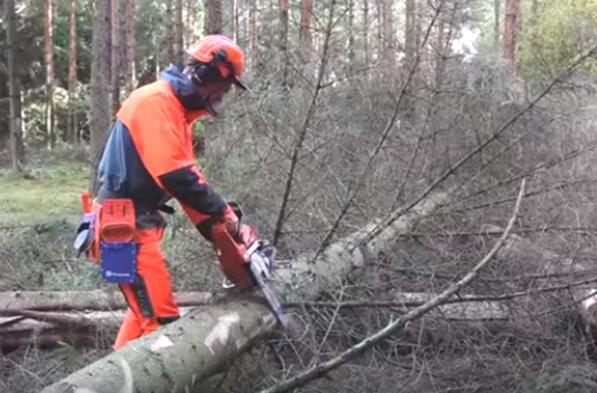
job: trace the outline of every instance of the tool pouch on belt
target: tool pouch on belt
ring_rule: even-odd
[[[135,281],[136,275],[136,267],[137,245],[135,237],[135,210],[132,200],[128,199],[107,199],[103,202],[100,212],[99,224],[97,238],[99,242],[100,265],[101,275],[104,281],[112,283],[131,283]]]

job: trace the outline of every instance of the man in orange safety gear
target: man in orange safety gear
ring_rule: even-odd
[[[135,241],[138,245],[136,260],[137,277],[134,282],[120,285],[129,306],[113,347],[118,349],[128,342],[179,318],[179,310],[174,300],[169,274],[160,244],[166,224],[160,210],[172,209],[164,203],[171,198],[177,199],[190,219],[204,236],[209,239],[213,223],[223,223],[232,234],[238,230],[238,219],[226,202],[210,187],[197,166],[191,139],[191,124],[200,117],[216,115],[225,95],[233,85],[247,89],[240,80],[244,67],[243,51],[229,38],[222,35],[208,35],[186,51],[189,59],[183,69],[171,64],[162,74],[160,80],[135,90],[123,103],[117,115],[100,162],[98,173],[101,185],[97,198],[99,205],[107,199],[120,198],[132,200],[135,208]]]

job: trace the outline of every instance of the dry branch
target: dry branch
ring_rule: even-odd
[[[408,323],[418,319],[430,311],[446,302],[452,296],[456,294],[473,280],[479,271],[494,257],[505,242],[518,215],[525,186],[525,180],[523,180],[521,186],[512,216],[503,234],[490,251],[480,262],[461,279],[433,298],[399,318],[391,322],[384,328],[373,335],[368,337],[339,355],[327,361],[311,367],[295,376],[261,392],[262,393],[282,393],[302,386],[312,380],[323,376],[332,370],[342,365],[351,359],[361,354],[383,339],[404,329]]]
[[[590,282],[597,279],[597,273],[588,266],[577,262],[571,258],[564,258],[552,252],[542,248],[532,242],[514,234],[499,253],[499,258],[520,261],[521,271],[531,271],[539,275],[558,277],[569,288],[568,292],[578,311],[586,333],[594,339],[597,339],[597,284]],[[581,273],[588,285],[581,286],[572,284],[571,280]],[[487,230],[495,230],[500,228],[490,226]]]
[[[122,383],[122,372],[119,366],[121,359],[130,365],[136,391],[169,392],[183,392],[196,386],[204,379],[226,367],[256,340],[274,329],[275,323],[268,309],[259,301],[230,298],[224,301],[209,305],[199,310],[193,310],[185,317],[129,344],[123,348],[44,389],[42,393],[60,393],[71,392],[73,388],[85,388],[104,393],[117,392]],[[387,250],[396,239],[398,234],[408,230],[422,217],[430,214],[438,206],[446,202],[450,196],[446,193],[432,195],[390,225],[369,242],[363,241],[375,223],[333,244],[320,257],[313,261],[312,255],[305,255],[296,259],[291,266],[278,268],[276,275],[277,281],[276,290],[284,302],[315,300],[324,289],[336,284],[339,277],[346,276],[353,268],[363,266],[370,257],[376,257],[380,251]]]

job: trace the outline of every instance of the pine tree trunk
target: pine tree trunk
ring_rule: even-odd
[[[257,67],[258,52],[257,37],[257,0],[251,0],[249,11],[249,27],[248,31],[249,51],[249,70],[254,74]]]
[[[175,51],[174,44],[175,40],[174,23],[174,11],[173,0],[166,0],[166,7],[165,24],[166,44],[167,62],[175,62]]]
[[[205,21],[204,26],[205,34],[222,34],[223,30],[222,17],[222,0],[205,0]]]
[[[382,13],[383,27],[383,46],[386,57],[386,60],[392,60],[395,54],[395,48],[396,40],[394,26],[393,10],[394,10],[393,4],[393,0],[382,0],[382,7],[383,15]]]
[[[74,143],[76,139],[77,129],[75,98],[77,83],[77,37],[76,28],[77,22],[76,18],[77,12],[77,0],[71,0],[70,21],[70,34],[69,57],[68,80],[68,109],[67,132],[66,140],[70,143]]]
[[[389,87],[392,89],[396,80],[396,74],[394,71],[394,67],[396,60],[396,40],[394,27],[393,8],[394,0],[381,0],[382,10],[383,33],[382,60],[383,72],[385,81],[387,81]]]
[[[494,40],[493,42],[494,48],[496,52],[497,53],[499,49],[500,35],[500,0],[494,0]]]
[[[408,69],[414,63],[416,43],[415,23],[416,25],[415,16],[415,0],[406,0],[405,11],[405,30],[404,34],[405,48],[405,64]]]
[[[171,61],[181,67],[183,64],[184,45],[183,40],[183,27],[184,29],[183,20],[183,0],[175,0],[174,15],[175,19],[174,28],[175,37],[174,38],[174,57]]]
[[[48,149],[52,149],[55,144],[55,107],[53,98],[54,92],[54,70],[53,47],[53,9],[52,0],[44,0],[44,59],[46,75],[46,81],[45,85],[46,89],[46,106],[45,111],[46,133],[46,141]]]
[[[236,42],[238,39],[238,30],[237,26],[238,18],[238,0],[229,0],[229,4],[230,22],[226,25],[230,26],[229,28],[230,34],[229,34]]]
[[[7,61],[9,93],[9,126],[10,130],[9,139],[11,159],[11,165],[14,170],[20,171],[25,161],[25,157],[22,134],[21,101],[20,82],[17,73],[16,62],[18,43],[16,28],[15,0],[5,0],[5,12],[7,36]]]
[[[313,11],[313,0],[302,0],[302,12],[301,16],[300,37],[300,42],[301,54],[304,62],[306,63],[310,61],[312,56],[313,46],[313,40],[311,30],[311,22]]]
[[[110,73],[111,79],[111,89],[112,109],[112,113],[115,114],[120,106],[120,77],[121,73],[120,48],[120,0],[111,0],[111,69]]]
[[[195,0],[187,0],[186,5],[186,24],[184,42],[185,40],[184,47],[189,47],[193,44],[194,40],[196,17]]]
[[[349,0],[348,5],[348,32],[349,36],[348,37],[348,71],[349,75],[352,75],[354,71],[355,57],[355,45],[354,22],[354,0]]]
[[[126,28],[126,49],[125,72],[125,78],[124,82],[127,96],[133,91],[136,85],[135,55],[135,45],[136,39],[135,35],[136,29],[135,4],[135,0],[126,0],[125,20]]]
[[[376,59],[379,61],[384,59],[386,45],[385,40],[384,34],[385,24],[385,0],[375,0],[376,12],[376,33],[377,37],[376,48]]]
[[[110,77],[111,55],[110,46],[111,30],[110,26],[111,10],[111,0],[97,0],[93,28],[92,62],[91,71],[91,116],[90,120],[91,146],[90,154],[92,163],[90,189],[94,194],[97,190],[97,179],[96,177],[97,165],[101,156],[111,121],[110,106]]]
[[[369,67],[370,63],[369,37],[369,0],[363,0],[363,33],[362,31],[363,39],[363,43],[365,62],[366,67]]]
[[[506,0],[505,7],[504,32],[503,39],[503,58],[507,65],[510,71],[514,73],[516,70],[516,49],[518,32],[518,28],[520,25],[521,20],[520,5],[520,0]]]
[[[279,44],[280,62],[282,78],[282,85],[286,86],[288,82],[289,62],[288,47],[289,5],[289,0],[279,0],[280,15],[279,38]]]

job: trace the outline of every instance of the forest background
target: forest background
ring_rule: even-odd
[[[299,337],[273,336],[237,360],[217,387],[220,391],[243,392],[261,390],[366,338],[405,310],[395,305],[375,305],[376,300],[392,301],[399,293],[437,293],[464,274],[483,257],[497,240],[492,226],[506,226],[523,177],[528,181],[514,233],[534,246],[499,256],[460,294],[504,300],[508,315],[479,314],[465,320],[441,313],[422,318],[411,333],[392,336],[340,368],[300,389],[305,392],[594,392],[597,388],[593,336],[583,327],[569,293],[595,286],[596,196],[595,148],[597,143],[597,0],[206,0],[202,2],[176,0],[3,0],[0,38],[0,291],[109,289],[98,277],[96,266],[76,257],[71,245],[81,209],[78,195],[89,187],[116,109],[134,88],[152,82],[169,63],[181,63],[184,49],[207,33],[223,33],[233,37],[246,52],[246,79],[253,93],[232,92],[221,115],[194,125],[195,148],[206,177],[227,199],[241,201],[250,221],[280,249],[280,258],[288,262],[306,252],[320,253],[334,240],[358,230],[370,222],[440,191],[449,193],[450,199],[396,239],[390,250],[329,286],[320,298],[323,304],[294,308],[305,332]],[[82,343],[65,336],[49,345],[34,334],[12,346],[6,335],[0,365],[0,392],[35,392],[108,353],[114,330],[104,329]],[[220,291],[221,275],[213,263],[214,253],[178,211],[170,219],[164,245],[177,291]],[[563,273],[545,269],[556,260],[579,268]]]

